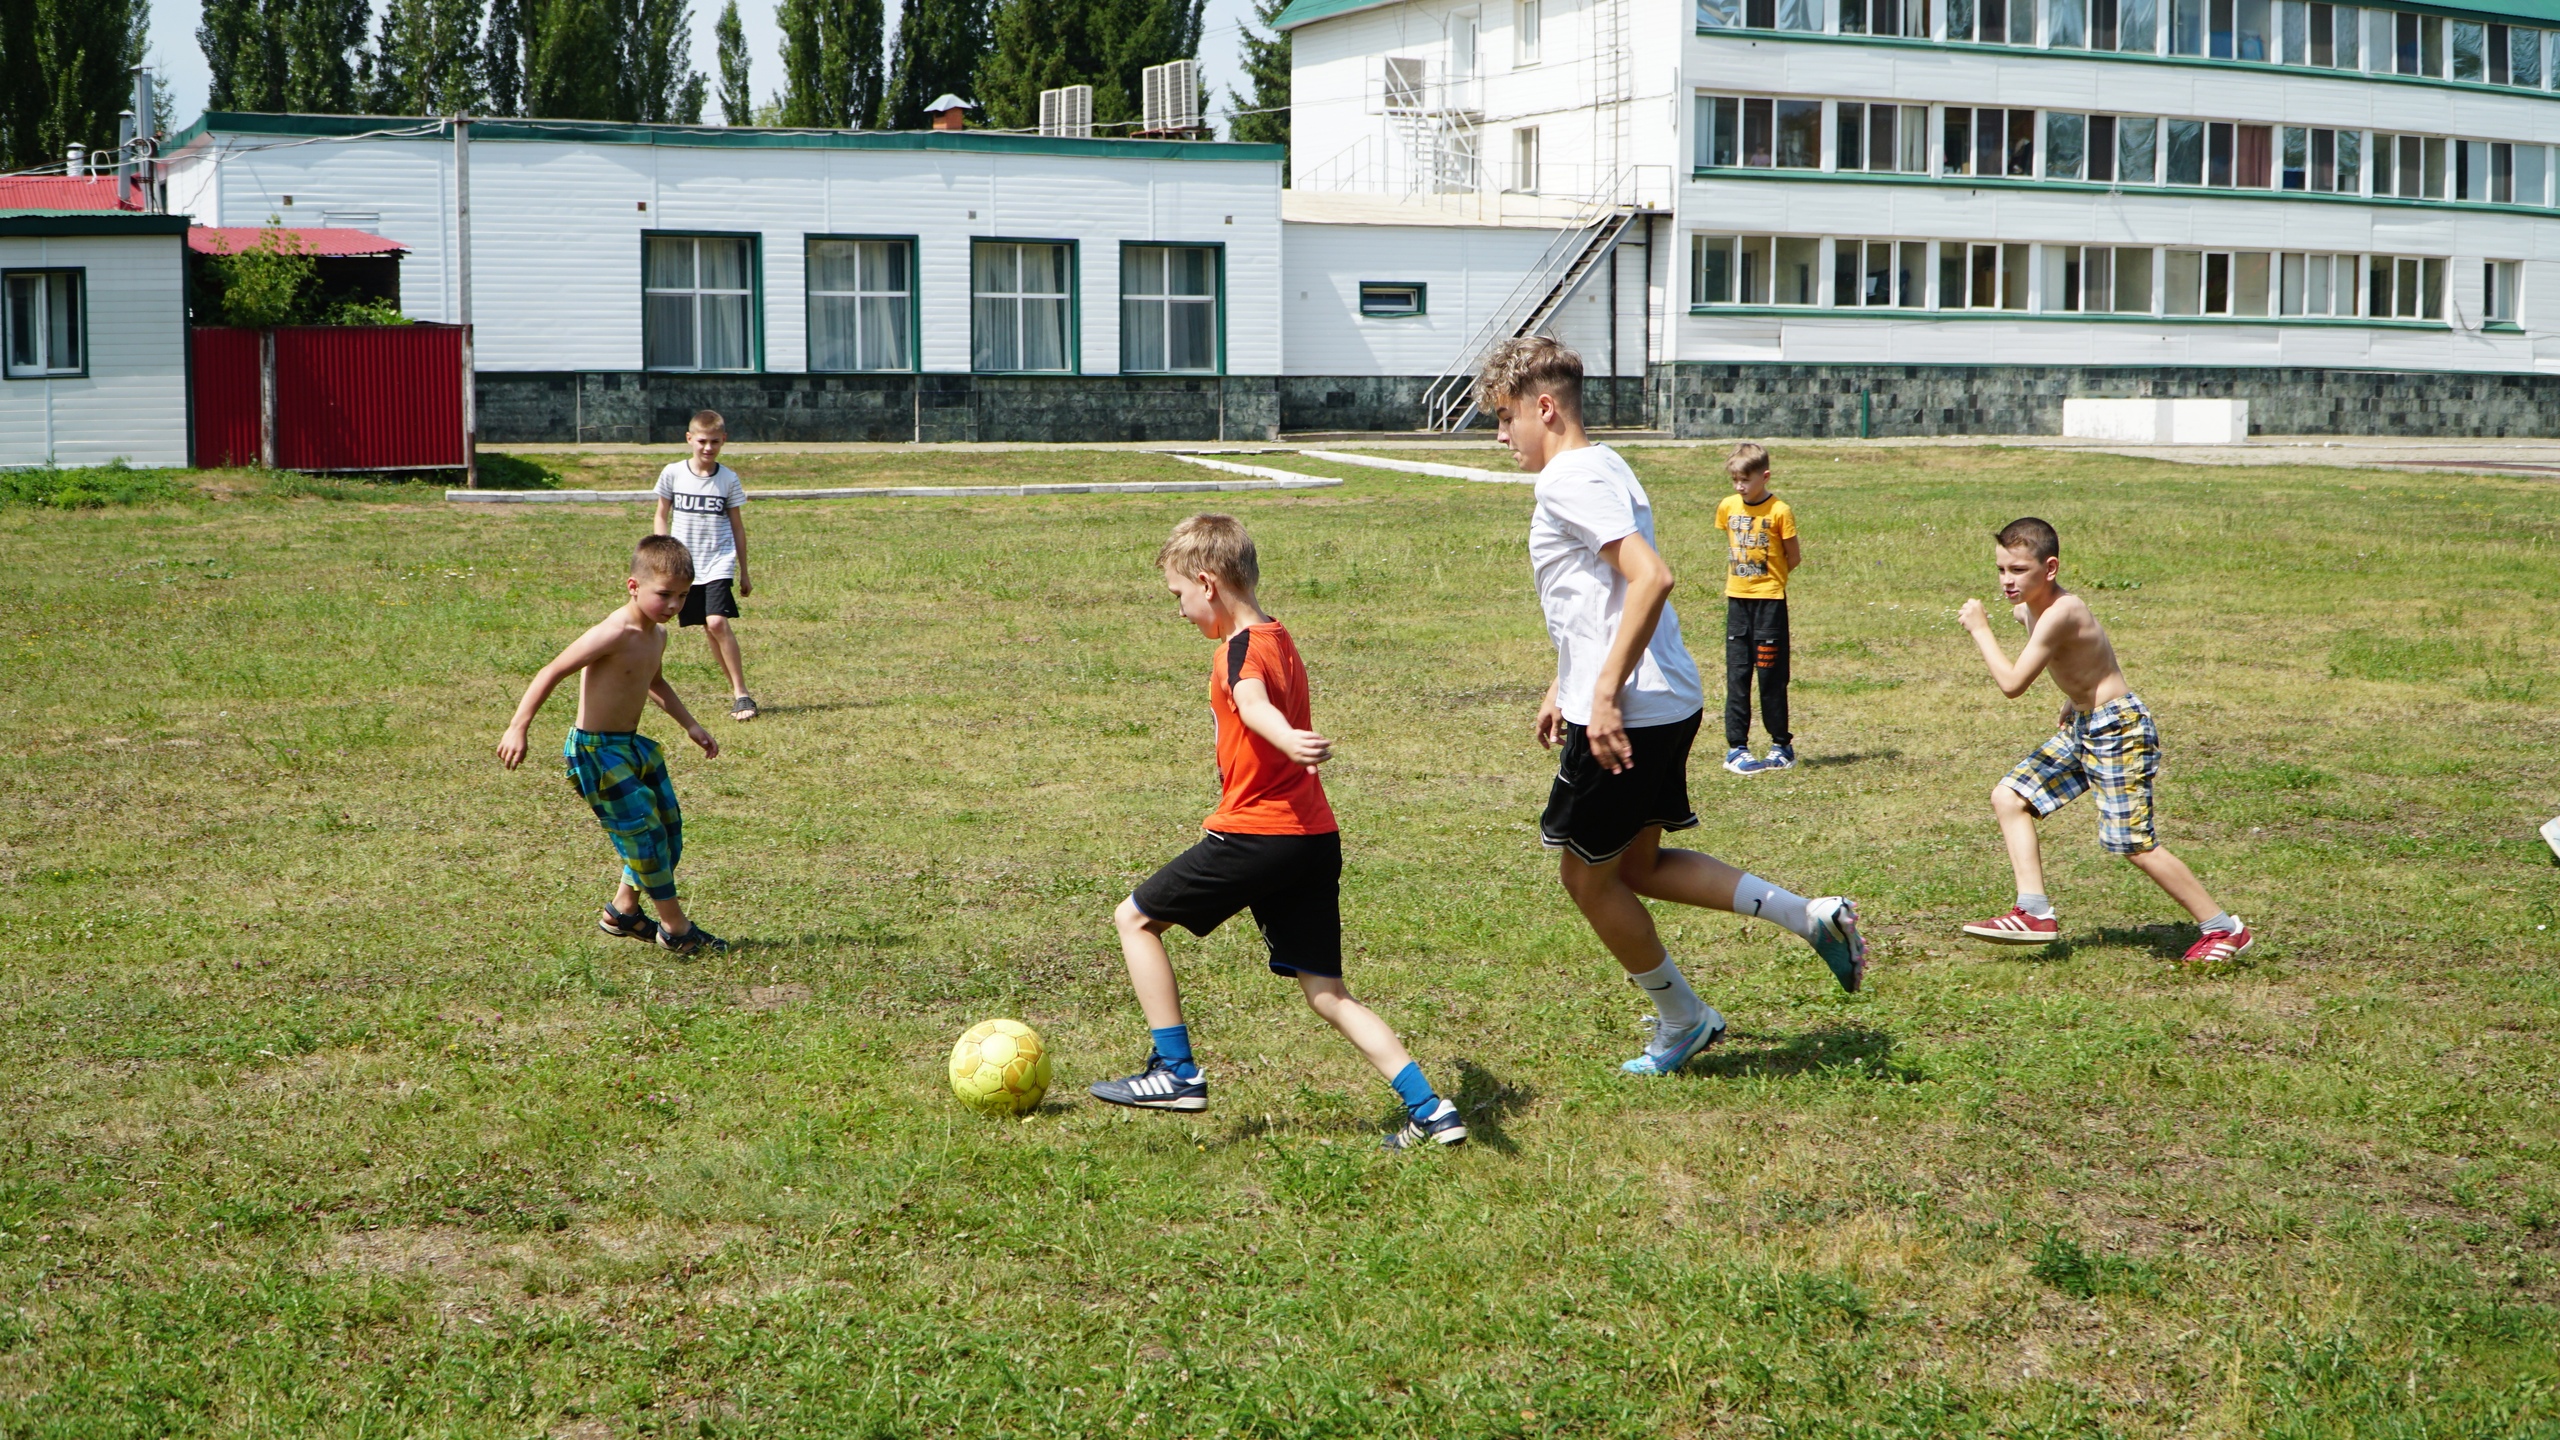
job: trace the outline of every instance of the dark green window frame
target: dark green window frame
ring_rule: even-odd
[[[1078,240],[1056,237],[996,235],[974,235],[969,238],[969,288],[971,312],[970,341],[972,373],[1036,375],[1082,374],[1081,331],[1081,244]],[[1068,251],[1067,318],[1065,343],[1069,365],[1063,369],[1031,370],[981,370],[977,364],[977,326],[976,253],[980,244],[1042,245],[1063,247]]]
[[[1215,293],[1213,298],[1214,366],[1212,370],[1133,370],[1128,367],[1125,304],[1127,296],[1123,296],[1124,303],[1121,365],[1122,373],[1181,375],[1213,374],[1222,376],[1227,373],[1227,292],[1226,249],[1225,242],[1174,240],[1122,241],[1120,247],[1124,268],[1128,251],[1139,249],[1206,249],[1213,252]]]
[[[811,374],[893,374],[922,372],[921,308],[920,241],[919,235],[808,233],[803,240],[804,353],[806,366]],[[907,247],[909,363],[905,366],[856,370],[821,369],[816,362],[814,308],[807,262],[813,247],[821,242],[900,243]]]
[[[642,369],[659,373],[739,374],[765,371],[764,269],[761,233],[696,229],[654,229],[641,231],[640,254],[643,312]],[[719,369],[658,367],[647,364],[649,348],[647,298],[649,294],[647,275],[649,241],[659,239],[717,239],[746,241],[748,246],[748,365],[742,369]]]

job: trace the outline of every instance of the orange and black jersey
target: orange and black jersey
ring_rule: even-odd
[[[1216,722],[1216,755],[1222,788],[1220,805],[1203,825],[1209,831],[1244,834],[1305,835],[1332,833],[1339,830],[1319,778],[1244,725],[1234,699],[1234,687],[1247,677],[1262,681],[1270,701],[1294,729],[1312,729],[1307,671],[1288,632],[1277,620],[1266,620],[1234,635],[1219,646],[1210,678],[1210,698]]]

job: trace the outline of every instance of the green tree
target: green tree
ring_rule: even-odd
[[[58,159],[71,143],[111,148],[118,144],[118,114],[131,107],[131,68],[141,63],[145,48],[149,0],[32,0],[33,63],[38,89],[28,106],[32,114],[35,153],[47,160]]]
[[[204,0],[197,38],[210,67],[207,109],[344,113],[360,108],[362,57],[369,12],[367,0]]]
[[[1128,125],[1143,115],[1142,71],[1149,66],[1197,56],[1204,0],[998,0],[993,15],[993,45],[978,74],[975,97],[994,126],[1023,130],[1038,125],[1038,96],[1043,89],[1080,84],[1092,84],[1097,125]]]
[[[48,158],[39,150],[37,138],[45,89],[36,54],[37,0],[0,0],[0,170],[25,169],[42,163]]]
[[[923,129],[930,123],[923,107],[946,92],[968,98],[988,49],[988,0],[906,0],[898,29],[895,60],[878,124],[888,129]]]
[[[719,95],[723,124],[734,127],[753,125],[754,106],[750,80],[750,58],[736,0],[729,0],[715,24],[719,78]]]
[[[685,64],[690,51],[690,15],[682,0],[519,0],[524,53],[524,114],[541,117],[698,123],[708,89],[703,76]]]
[[[785,124],[798,127],[847,128],[873,122],[880,110],[883,91],[883,0],[782,0],[775,14],[783,34],[784,89],[782,103]]]
[[[365,65],[365,102],[371,113],[390,115],[438,115],[479,113],[485,106],[480,0],[392,0],[382,15],[377,42]]]
[[[485,113],[501,116],[522,114],[524,65],[521,11],[518,0],[490,0],[483,45],[482,79],[486,97]]]
[[[1251,25],[1242,31],[1244,71],[1252,86],[1250,97],[1229,89],[1229,138],[1235,141],[1288,144],[1290,133],[1291,40],[1288,32],[1277,30],[1275,21],[1290,0],[1255,0],[1255,16],[1269,34],[1258,33]],[[1284,159],[1284,185],[1288,173]]]

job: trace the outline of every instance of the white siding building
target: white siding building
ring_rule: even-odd
[[[473,322],[487,436],[660,434],[700,404],[730,412],[738,433],[763,437],[1087,435],[1269,433],[1281,357],[1279,147],[956,132],[795,132],[533,120],[475,121],[467,128],[471,295],[465,307],[457,235],[461,150],[444,122],[213,113],[166,144],[168,206],[206,224],[352,225],[407,245],[401,296],[413,318]]]
[[[1685,433],[1755,428],[1797,432],[2056,429],[2064,394],[2217,394],[2252,399],[2263,429],[2553,433],[2560,416],[2560,198],[2551,143],[2560,139],[2560,16],[2540,0],[2469,9],[2365,8],[2280,0],[1436,0],[1298,0],[1279,20],[1293,40],[1292,218],[1323,195],[1466,213],[1468,224],[1515,223],[1538,204],[1637,211],[1618,245],[1655,240],[1646,344],[1657,420]],[[1454,352],[1431,369],[1463,369],[1472,355]]]
[[[190,459],[184,287],[185,221],[181,217],[98,211],[0,214],[0,466],[98,465],[119,459],[138,466],[185,466]]]

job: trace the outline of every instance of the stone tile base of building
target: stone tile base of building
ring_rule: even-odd
[[[1879,438],[1916,436],[2062,434],[2065,398],[2204,398],[2248,401],[2250,433],[2471,438],[2560,436],[2560,375],[2219,367],[2086,367],[1674,363],[1656,367],[1650,379],[1659,424],[1679,438],[1734,437]]]
[[[1268,441],[1281,423],[1278,382],[1267,376],[1069,376],[718,374],[635,372],[480,372],[476,378],[480,438],[491,445],[595,442],[678,443],[693,412],[706,408],[722,412],[734,441]]]
[[[1289,376],[1279,379],[1280,428],[1285,432],[1410,432],[1422,426],[1422,398],[1435,377],[1355,377]],[[1631,377],[1585,379],[1585,423],[1596,428],[1647,428],[1645,379]],[[1491,429],[1491,417],[1478,416],[1474,425]]]

